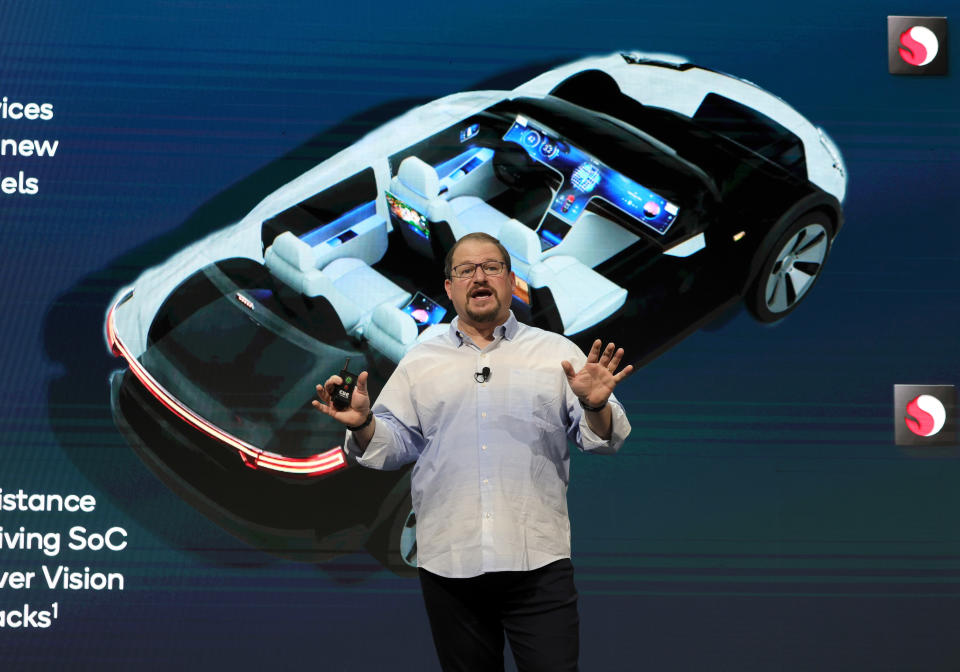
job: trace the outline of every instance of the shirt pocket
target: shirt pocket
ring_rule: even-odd
[[[558,362],[556,373],[542,370],[518,369],[511,369],[507,396],[510,413],[521,419],[530,418],[539,424],[545,424],[558,427],[562,426],[562,411],[560,407],[561,395],[560,383],[567,384],[561,378],[563,374]]]

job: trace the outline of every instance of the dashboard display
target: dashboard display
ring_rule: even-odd
[[[549,208],[550,212],[571,224],[577,220],[590,200],[598,197],[660,234],[665,234],[678,215],[679,207],[652,191],[626,177],[585,152],[564,142],[519,114],[503,139],[517,143],[535,160],[548,166],[564,178]]]
[[[575,189],[583,193],[590,193],[599,184],[601,177],[600,171],[596,165],[589,163],[581,163],[573,172],[571,176],[571,183]]]

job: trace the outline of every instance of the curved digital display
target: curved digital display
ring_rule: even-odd
[[[601,175],[597,166],[591,163],[586,162],[579,165],[573,172],[570,179],[572,186],[577,190],[583,193],[591,193],[601,180]]]
[[[552,136],[519,114],[503,139],[517,143],[535,160],[551,167],[563,177],[563,182],[550,206],[549,211],[571,224],[575,223],[590,200],[600,198],[660,234],[665,234],[678,215],[679,207],[652,191],[626,177],[585,152]]]

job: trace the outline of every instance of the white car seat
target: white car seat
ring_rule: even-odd
[[[371,346],[395,362],[399,362],[406,352],[419,342],[426,340],[446,331],[449,327],[449,323],[432,324],[419,334],[418,327],[413,317],[399,308],[385,304],[380,304],[374,311],[370,322],[365,332],[365,336]]]
[[[482,199],[476,196],[462,196],[449,200],[459,222],[459,228],[465,233],[483,232],[496,237],[505,221],[509,218],[503,213],[489,205]]]
[[[298,238],[291,232],[287,231],[279,235],[265,253],[265,264],[272,274],[299,294],[311,298],[321,296],[327,299],[335,309],[345,329],[349,330],[356,326],[363,314],[350,298],[337,288],[332,279],[315,267],[314,251],[308,244]]]
[[[555,306],[561,324],[547,325],[567,335],[576,334],[610,316],[625,303],[627,291],[573,257],[560,255],[544,258],[537,233],[515,219],[509,219],[501,228],[498,238],[510,254],[513,271],[530,285],[534,312],[549,315],[551,305]]]
[[[434,167],[415,156],[405,158],[398,169],[398,174],[392,178],[389,191],[425,216],[430,225],[430,236],[435,239],[434,244],[426,242],[406,226],[400,226],[401,233],[411,248],[426,256],[437,258],[445,254],[455,241],[465,234],[450,203],[439,195],[440,180]]]
[[[391,180],[390,191],[423,214],[431,224],[432,234],[438,236],[440,249],[445,253],[454,242],[470,232],[484,232],[495,237],[508,217],[476,196],[459,196],[448,201],[440,195],[440,180],[434,167],[415,156],[405,158],[399,167],[398,174]],[[403,234],[413,248],[423,252],[425,248],[423,242],[415,238],[416,234],[402,227]]]
[[[316,268],[316,260],[313,248],[289,231],[279,235],[265,253],[265,264],[273,275],[302,295],[312,298],[322,296],[330,302],[340,317],[345,329],[362,331],[375,308],[383,302],[397,307],[408,301],[411,295],[359,259],[348,257],[337,258],[329,263],[321,270]]]
[[[338,291],[350,299],[354,307],[361,314],[360,325],[365,326],[376,307],[382,304],[398,307],[410,300],[410,294],[359,259],[348,257],[344,257],[333,260],[323,268],[323,272],[332,282]]]

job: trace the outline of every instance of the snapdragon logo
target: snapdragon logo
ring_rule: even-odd
[[[894,407],[895,441],[897,445],[911,446],[950,445],[955,443],[956,439],[954,423],[955,409],[955,388],[950,385],[894,385]]]
[[[948,66],[947,49],[947,21],[945,17],[928,17],[888,16],[888,53],[889,73],[894,74],[921,75],[946,75]]]
[[[899,40],[900,44],[899,53],[902,59],[909,64],[915,66],[924,66],[933,61],[939,50],[939,41],[931,30],[922,26],[914,26],[901,34]]]
[[[937,434],[944,426],[947,413],[942,403],[932,395],[924,394],[916,397],[907,404],[905,422],[909,430],[918,436],[927,437]]]

